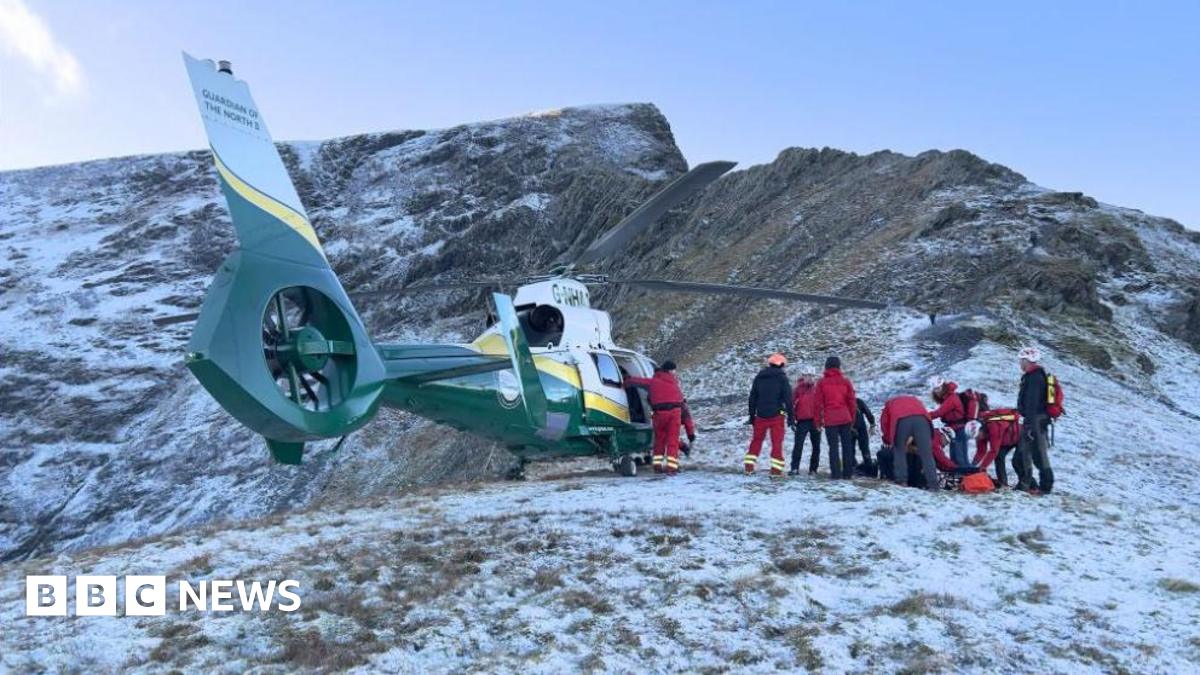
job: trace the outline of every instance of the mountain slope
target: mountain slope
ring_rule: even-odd
[[[357,667],[363,672],[772,671],[1190,673],[1200,653],[1200,577],[1196,577],[1200,504],[1185,475],[1162,475],[1161,463],[1187,463],[1194,424],[1084,368],[1054,362],[1055,371],[1072,383],[1073,408],[1058,432],[1059,487],[1053,495],[928,493],[863,479],[851,483],[805,478],[780,482],[737,476],[746,433],[739,406],[697,406],[702,426],[700,449],[680,478],[617,478],[610,473],[545,466],[529,483],[478,483],[412,490],[345,508],[311,510],[261,521],[208,527],[122,547],[32,560],[0,571],[1,666],[17,670],[58,665],[139,672],[274,669],[306,672]],[[168,573],[172,579],[297,579],[303,604],[299,613],[169,613],[164,617],[83,618],[71,621],[22,618],[21,574],[85,572],[105,574]],[[999,346],[983,343],[955,366],[954,376],[998,392],[1012,385],[1011,355]],[[1134,454],[1125,442],[1126,421],[1107,412],[1116,405],[1153,424],[1146,451]],[[919,318],[902,325],[895,335],[906,357],[923,370],[923,327]]]
[[[0,362],[4,375],[0,388],[0,561],[39,552],[115,542],[216,519],[248,517],[294,508],[319,498],[392,492],[397,484],[456,476],[489,475],[512,461],[503,451],[481,463],[475,441],[392,413],[345,444],[348,466],[321,451],[305,466],[289,469],[270,465],[262,445],[219,410],[180,365],[189,326],[157,330],[149,319],[196,308],[217,265],[235,244],[208,152],[122,158],[0,174]],[[438,131],[370,134],[317,143],[282,144],[281,150],[333,262],[348,289],[425,277],[433,267],[480,273],[543,268],[575,238],[589,239],[628,210],[660,180],[686,170],[665,118],[650,104],[574,108]],[[482,330],[483,312],[448,318],[439,308],[461,305],[463,298],[448,294],[426,303],[422,298],[363,307],[372,332],[381,336],[467,340]]]

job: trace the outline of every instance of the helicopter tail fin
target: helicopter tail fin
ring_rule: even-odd
[[[520,325],[512,299],[504,294],[492,293],[501,329],[511,361],[513,372],[519,384],[522,399],[529,422],[539,436],[551,440],[561,438],[565,432],[569,419],[567,415],[550,411],[539,373],[535,365],[531,351]]]
[[[189,343],[186,366],[228,413],[266,439],[273,458],[279,463],[299,464],[305,441],[341,437],[365,423],[377,409],[385,375],[384,364],[368,337],[364,325],[326,259],[316,235],[246,83],[233,77],[230,66],[183,55],[211,148],[216,171],[240,246],[222,263],[206,295]]]

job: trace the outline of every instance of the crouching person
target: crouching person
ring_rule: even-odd
[[[932,452],[933,428],[923,403],[914,396],[903,395],[891,398],[885,404],[880,418],[883,446],[893,448],[890,469],[895,482],[902,485],[909,485],[909,467],[906,450],[912,445],[919,460],[926,489],[934,490],[938,488],[937,472]]]

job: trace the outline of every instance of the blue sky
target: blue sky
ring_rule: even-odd
[[[228,58],[251,86],[276,138],[316,139],[375,130],[442,127],[577,103],[652,101],[664,111],[689,162],[726,158],[748,164],[768,162],[785,146],[828,146],[861,152],[964,148],[1011,167],[1046,187],[1083,192],[1200,228],[1200,2],[1008,2],[996,4],[928,2],[561,2],[141,2],[0,0],[0,170],[100,157],[202,147],[205,143],[178,52],[185,49],[199,57]]]

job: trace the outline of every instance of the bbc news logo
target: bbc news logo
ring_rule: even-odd
[[[217,580],[192,583],[180,579],[173,605],[180,611],[273,611],[292,612],[300,609],[299,584],[296,580],[270,581]],[[79,575],[74,578],[74,616],[118,616],[118,577],[114,575]],[[168,584],[166,576],[146,575],[126,575],[124,579],[123,607],[125,616],[165,616],[168,604]],[[68,592],[68,577],[56,575],[32,575],[26,577],[26,616],[67,616],[71,598]]]

